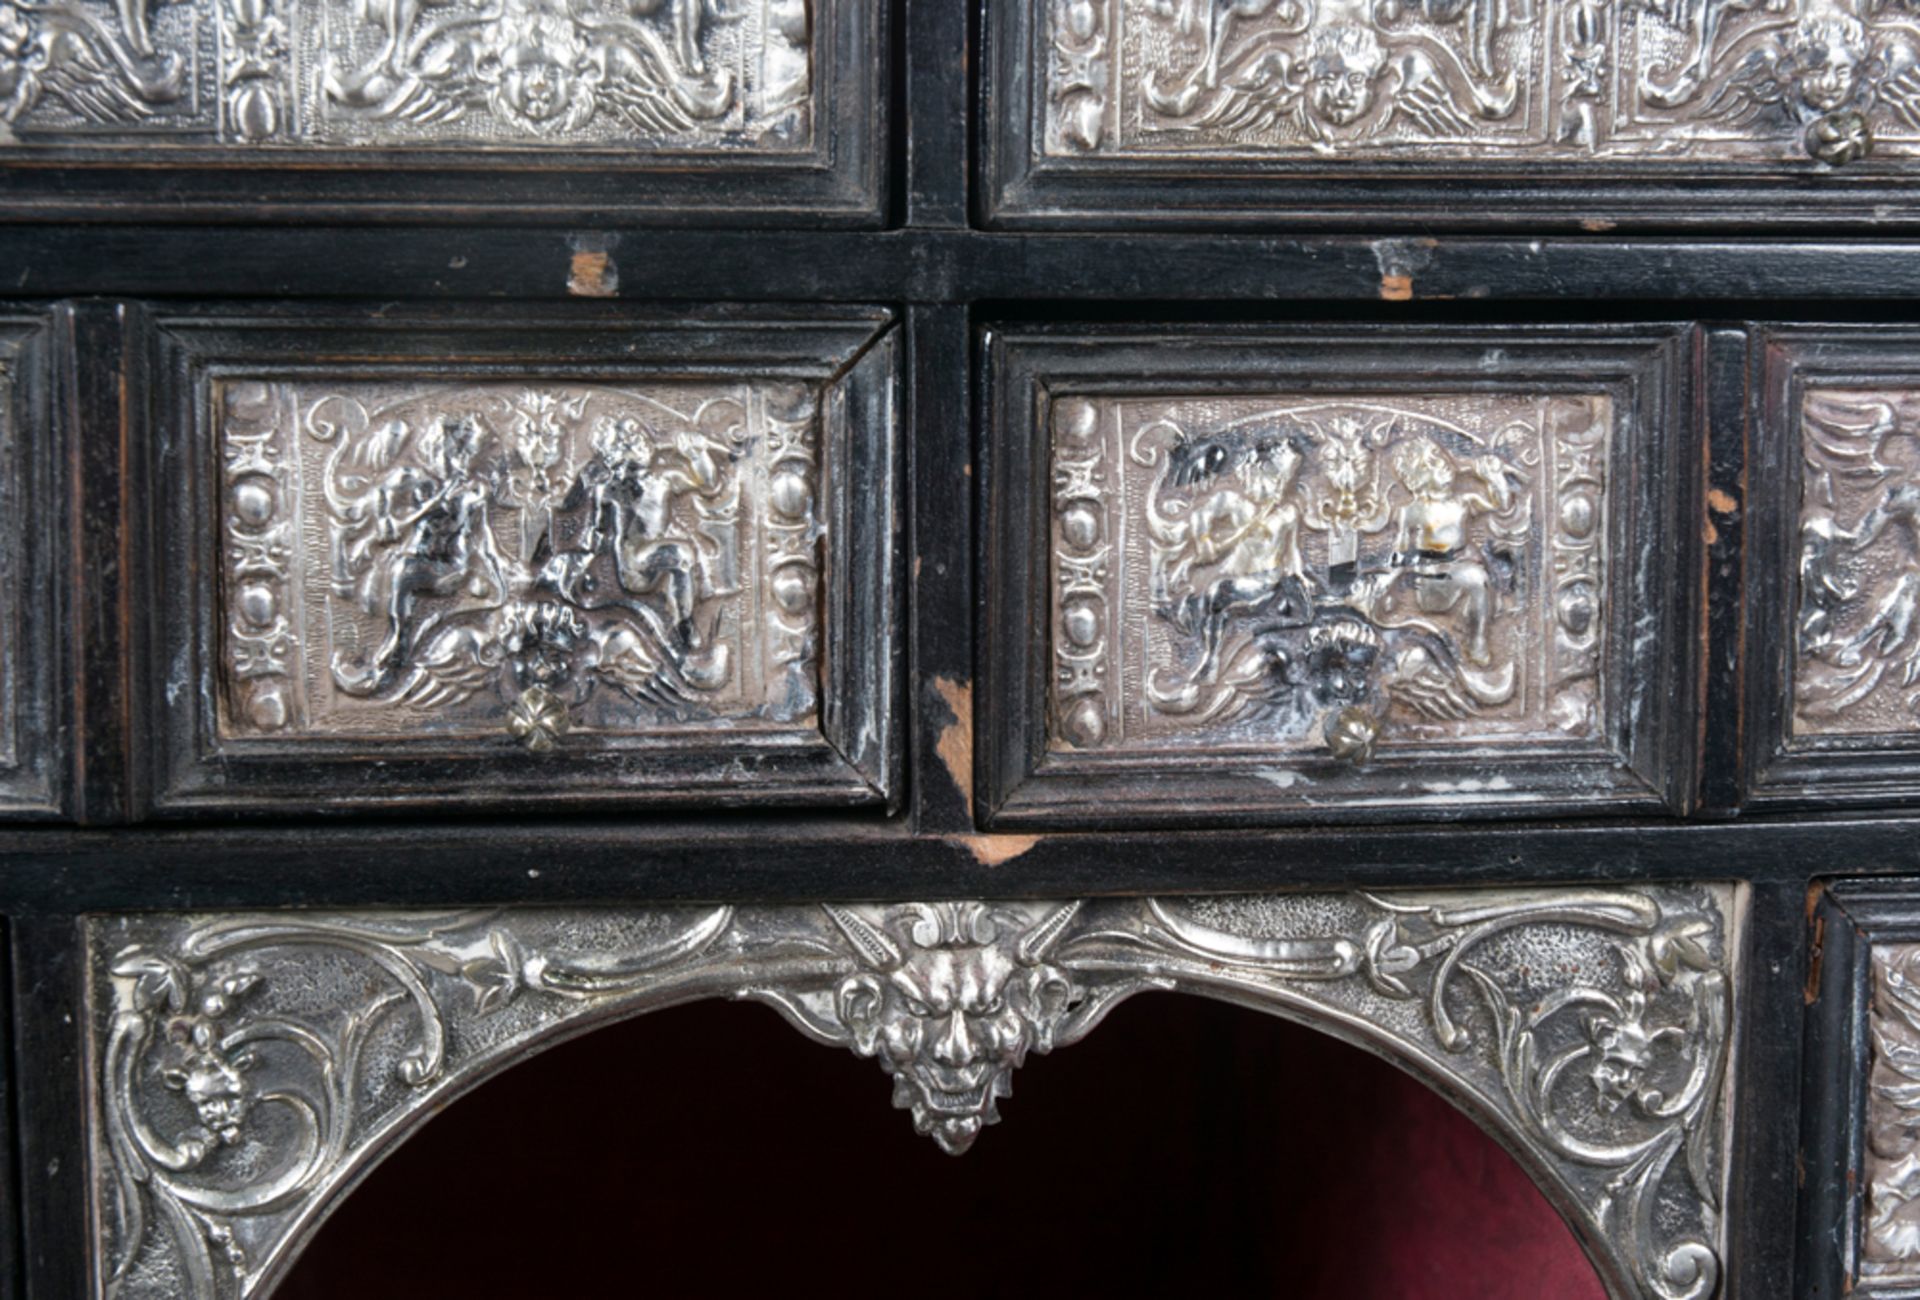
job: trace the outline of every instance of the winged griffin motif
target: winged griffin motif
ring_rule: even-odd
[[[379,46],[362,59],[334,54],[324,76],[325,94],[336,104],[422,125],[457,122],[473,113],[484,113],[509,130],[543,136],[572,135],[598,114],[608,114],[643,136],[688,133],[697,123],[723,118],[734,105],[737,88],[733,74],[705,58],[703,27],[730,11],[716,0],[626,0],[621,13],[572,0],[356,0],[360,20],[380,32]]]

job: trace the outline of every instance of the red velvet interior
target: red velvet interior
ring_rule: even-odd
[[[707,1003],[642,1017],[536,1056],[456,1104],[404,1145],[342,1204],[278,1294],[284,1300],[811,1294],[950,1296],[1202,1294],[1441,1300],[1603,1300],[1604,1292],[1570,1232],[1512,1159],[1457,1110],[1398,1070],[1327,1037],[1259,1014],[1187,997],[1145,996],[1123,1006],[1081,1045],[1027,1062],[996,1126],[963,1158],[948,1158],[888,1106],[889,1084],[875,1064],[811,1044],[759,1008]]]

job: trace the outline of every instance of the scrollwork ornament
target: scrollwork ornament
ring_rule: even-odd
[[[322,0],[180,0],[164,8],[152,0],[55,0],[0,6],[0,114],[21,139],[58,138],[64,142],[142,138],[254,148],[405,147],[520,148],[565,144],[590,148],[788,150],[808,147],[812,125],[812,33],[809,0],[375,0],[349,7]]]
[[[1846,166],[1874,153],[1910,154],[1920,146],[1920,29],[1903,6],[1860,0],[1551,0],[1531,6],[1468,0],[1081,0],[1051,17],[1044,52],[1045,153],[1081,157],[1490,159],[1550,160],[1673,158]]]
[[[113,1297],[246,1297],[272,1284],[336,1190],[454,1090],[500,1068],[581,1017],[631,1014],[704,996],[764,1002],[813,1039],[876,1060],[917,1130],[957,1156],[997,1120],[1023,1062],[1082,1039],[1121,1001],[1143,991],[1177,991],[1229,999],[1363,1040],[1438,1082],[1508,1140],[1581,1216],[1589,1245],[1616,1289],[1666,1300],[1709,1296],[1717,1285],[1735,897],[1717,886],[1481,891],[1476,890],[1002,903],[975,900],[885,905],[562,909],[225,917],[121,916],[89,922],[98,1081],[93,1142],[100,1274]]]
[[[1053,422],[1055,745],[1173,756],[1197,744],[1271,746],[1289,754],[1327,754],[1359,767],[1406,744],[1457,745],[1524,736],[1592,742],[1605,704],[1599,674],[1611,585],[1608,527],[1615,414],[1607,397],[1515,398],[1436,394],[1419,398],[1099,397],[1063,401]]]
[[[536,754],[566,747],[573,735],[658,729],[703,719],[795,721],[812,715],[818,699],[820,552],[825,532],[818,508],[817,390],[806,384],[616,387],[608,385],[335,386],[247,379],[220,387],[226,521],[224,734],[230,738],[436,730],[510,736]]]

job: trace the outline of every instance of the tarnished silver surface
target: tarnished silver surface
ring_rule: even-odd
[[[11,141],[74,144],[147,140],[318,148],[350,146],[792,151],[811,145],[811,55],[807,0],[318,0],[53,0],[0,6],[0,115]]]
[[[226,741],[293,736],[411,737],[509,732],[534,751],[556,747],[570,732],[653,733],[806,721],[816,710],[819,577],[817,390],[804,384],[724,382],[628,384],[226,380],[214,388],[224,504],[219,734]]]
[[[1731,886],[1254,895],[1218,898],[838,906],[528,909],[469,914],[132,915],[89,919],[97,1274],[114,1297],[233,1297],[261,1292],[279,1276],[331,1196],[454,1094],[553,1036],[590,1022],[708,996],[768,1002],[813,1039],[877,1059],[918,1130],[958,1154],[994,1121],[1024,1058],[1078,1041],[1122,998],[1154,989],[1207,995],[1286,1015],[1371,1047],[1429,1079],[1503,1137],[1573,1220],[1617,1296],[1700,1297],[1716,1291],[1723,1249],[1722,1190],[1739,899]]]
[[[1791,726],[1794,735],[1911,734],[1920,728],[1920,546],[1920,390],[1815,388],[1806,393],[1802,407],[1803,475],[1798,586],[1798,629]]]
[[[1920,1284],[1920,944],[1877,945],[1873,950],[1873,995],[1870,1014],[1872,1042],[1865,1148],[1867,1216],[1861,1243],[1860,1276],[1863,1281]]]
[[[1466,392],[1438,397],[1314,397],[1070,398],[1057,405],[1053,425],[1053,747],[1164,753],[1179,746],[1325,752],[1363,764],[1378,748],[1472,746],[1540,739],[1589,744],[1603,739],[1601,648],[1608,598],[1607,546],[1613,406],[1606,396],[1536,396]]]
[[[1840,0],[1049,0],[1039,48],[1043,153],[1060,157],[1240,159],[1289,156],[1410,160],[1700,160],[1852,162],[1868,152],[1908,158],[1920,144],[1920,25],[1906,4]]]

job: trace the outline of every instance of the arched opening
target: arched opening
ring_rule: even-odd
[[[1602,1300],[1605,1291],[1571,1231],[1513,1158],[1463,1114],[1407,1073],[1320,1032],[1208,999],[1145,995],[1119,1007],[1098,1033],[1019,1072],[1003,1123],[958,1160],[944,1155],[887,1106],[888,1082],[869,1063],[810,1044],[764,1012],[707,1002],[638,1017],[548,1049],[483,1085],[413,1135],[340,1204],[274,1294],[280,1300],[525,1296],[778,1294],[799,1276],[832,1277],[932,1299],[1022,1294],[1203,1294],[1456,1300]]]

